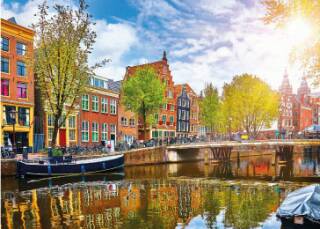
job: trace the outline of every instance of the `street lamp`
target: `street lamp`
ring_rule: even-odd
[[[9,112],[11,124],[13,125],[13,152],[16,153],[16,140],[15,131],[16,115],[17,111],[15,109],[11,109]]]

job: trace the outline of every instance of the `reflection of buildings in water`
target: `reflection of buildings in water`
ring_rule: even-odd
[[[317,176],[317,174],[319,175],[318,171],[320,170],[319,160],[318,160],[316,152],[305,152],[302,154],[298,154],[294,155],[293,160],[294,161],[293,170],[294,176],[299,176],[303,177],[312,176]]]
[[[134,213],[138,212],[141,206],[141,195],[139,187],[135,186],[130,183],[128,187],[122,187],[120,190],[120,202],[121,214],[126,217],[127,216]]]
[[[178,212],[179,218],[182,218],[182,222],[186,222],[190,215],[192,211],[191,208],[191,189],[189,185],[178,185]]]
[[[274,171],[273,167],[271,163],[271,155],[264,155],[262,156],[241,157],[239,162],[232,162],[232,169],[233,173],[235,176],[244,177],[257,177],[274,176]]]

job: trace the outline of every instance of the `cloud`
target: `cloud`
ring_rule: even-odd
[[[136,31],[131,25],[124,23],[120,23],[112,24],[108,23],[104,20],[97,20],[94,28],[97,33],[97,38],[93,48],[93,52],[89,59],[89,63],[92,64],[103,59],[111,59],[111,62],[107,63],[104,67],[97,69],[96,73],[100,75],[118,80],[124,76],[126,63],[122,59],[124,55],[130,51],[130,49],[138,43],[138,39]]]
[[[130,51],[131,47],[138,43],[138,39],[136,31],[134,27],[128,23],[124,22],[118,23],[109,23],[105,20],[94,20],[95,24],[94,29],[97,34],[96,42],[94,45],[92,53],[89,58],[89,63],[91,65],[104,59],[111,59],[111,62],[107,63],[104,67],[97,69],[96,73],[107,78],[117,79],[122,79],[125,69],[126,64],[122,58],[127,53]],[[15,17],[18,24],[28,27],[30,27],[32,23],[35,23],[37,18],[34,16],[37,12],[39,3],[40,5],[44,0],[29,0],[24,4],[16,3],[5,3],[1,0],[2,10],[1,8],[2,17],[6,19],[11,17]],[[77,7],[72,0],[56,0],[54,1],[48,1],[49,6],[53,6],[55,4],[68,4],[73,8]],[[49,14],[54,14],[52,8],[50,8]]]
[[[256,1],[237,1],[233,0],[219,1],[201,0],[197,1],[187,0],[172,0],[168,1],[160,0],[156,4],[152,4],[152,8],[138,7],[140,11],[139,22],[141,34],[146,33],[152,38],[144,43],[149,43],[153,47],[169,50],[168,57],[174,81],[181,83],[187,82],[199,92],[206,82],[212,82],[221,89],[225,82],[230,82],[233,76],[244,73],[256,74],[268,83],[275,89],[279,88],[284,70],[288,67],[289,72],[294,88],[298,86],[302,75],[296,65],[290,64],[288,56],[292,47],[288,44],[286,35],[282,32],[264,24],[261,19],[265,12],[260,3]],[[163,4],[170,4],[166,8],[173,8],[168,16],[161,13]],[[154,20],[158,23],[149,23]]]

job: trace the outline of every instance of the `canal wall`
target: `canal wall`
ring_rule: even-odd
[[[158,164],[165,163],[169,160],[167,158],[166,147],[162,146],[163,147],[155,147],[147,148],[132,150],[129,151],[124,153],[124,156],[125,166],[139,165],[152,164]]]
[[[1,176],[14,176],[16,175],[17,167],[16,159],[1,159]]]
[[[124,155],[124,162],[125,166],[150,165],[154,164],[173,163],[195,161],[205,161],[207,164],[212,158],[212,147],[221,147],[229,146],[227,143],[219,145],[215,144],[214,146],[210,144],[206,145],[195,145],[173,146],[165,147],[167,146],[145,148],[132,150],[123,153]],[[245,157],[268,155],[272,154],[275,161],[276,156],[276,149],[282,143],[277,144],[269,144],[265,143],[259,144],[233,144],[231,154],[230,159]],[[313,141],[311,142],[294,142],[294,148],[293,153],[300,153],[304,152],[306,148],[309,148],[309,152],[320,152],[320,141]],[[1,159],[1,176],[15,176],[17,168],[16,159]],[[38,155],[32,154],[31,153],[30,159]],[[112,155],[120,154],[118,153],[113,153]]]

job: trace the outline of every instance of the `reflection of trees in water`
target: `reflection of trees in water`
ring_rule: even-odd
[[[211,189],[212,190],[205,191],[204,196],[204,200],[203,207],[205,212],[205,216],[206,224],[207,228],[214,228],[214,227],[216,223],[216,218],[220,211],[221,204],[219,199],[220,199],[218,194],[216,193]]]
[[[274,209],[277,204],[278,198],[277,193],[273,191],[273,187],[261,186],[229,185],[225,183],[209,183],[186,179],[178,180],[154,180],[131,182],[129,186],[125,180],[117,189],[114,196],[107,192],[106,186],[101,185],[74,187],[65,188],[59,192],[49,192],[47,193],[37,192],[38,198],[37,204],[39,205],[40,219],[42,228],[58,227],[60,226],[80,224],[78,216],[84,216],[80,226],[87,228],[98,228],[102,225],[117,228],[173,228],[179,223],[187,224],[196,216],[201,214],[208,228],[216,228],[217,215],[223,210],[225,214],[224,225],[232,227],[242,229],[258,226],[259,222],[263,222]],[[15,222],[21,222],[22,216],[26,220],[31,229],[34,224],[28,212],[21,215],[12,215],[17,218]],[[32,204],[32,197],[29,195],[24,202],[18,202],[20,210],[24,206],[28,211],[33,209],[31,205],[26,205],[26,200],[30,199]],[[136,193],[137,199],[126,205],[125,200],[130,193],[132,194]],[[6,208],[3,212],[7,212]],[[47,220],[47,224],[43,223]]]
[[[238,193],[231,189],[225,191],[226,195],[225,196],[226,207],[225,218],[225,226],[231,226],[235,228],[243,229],[256,227],[267,218],[270,213],[271,209],[276,205],[277,199],[276,193],[272,189],[268,188],[264,189],[255,188],[241,187]]]
[[[233,177],[232,166],[230,162],[225,162],[223,163],[213,164],[209,166],[213,166],[212,175],[213,177],[222,178],[231,178]]]

